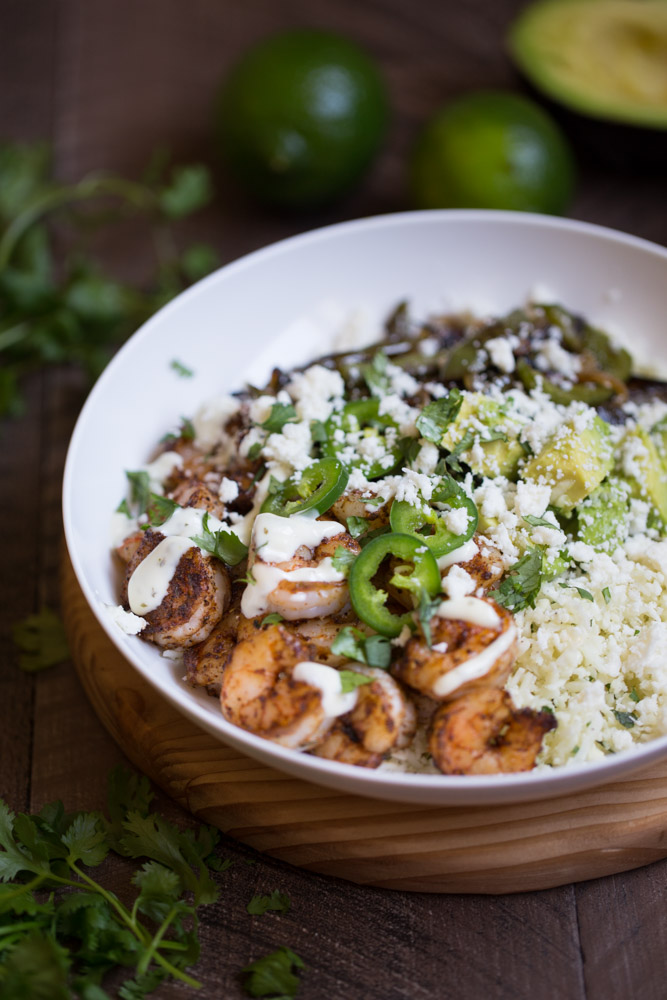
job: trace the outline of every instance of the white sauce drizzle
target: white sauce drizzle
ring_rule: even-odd
[[[297,515],[287,518],[269,513],[261,513],[256,517],[252,533],[252,551],[255,557],[250,563],[250,570],[255,582],[247,586],[242,596],[241,609],[245,617],[256,617],[266,612],[269,606],[269,596],[282,581],[312,583],[340,583],[345,579],[344,574],[334,568],[331,557],[326,557],[316,566],[284,570],[277,564],[284,563],[291,559],[302,545],[312,551],[323,541],[345,531],[344,526],[336,522],[315,520],[307,515]],[[312,601],[312,594],[296,592],[290,595],[290,602],[296,605]],[[296,607],[294,618],[307,616]],[[285,608],[280,612],[288,618]],[[313,616],[312,609],[307,609]]]
[[[160,455],[151,463],[147,464],[144,468],[149,477],[150,484],[150,488],[153,492],[160,493],[164,482],[175,468],[180,468],[183,464],[183,457],[178,453],[174,451],[166,451]]]
[[[479,654],[471,658],[440,677],[433,687],[434,693],[439,697],[445,697],[469,681],[475,680],[487,674],[496,662],[511,646],[516,636],[516,629],[514,625],[510,625],[508,629]]]
[[[438,566],[441,571],[448,568],[452,565],[458,563],[466,562],[472,559],[479,551],[477,544],[474,539],[470,539],[449,553],[437,559]]]
[[[322,707],[326,717],[331,718],[343,715],[351,711],[355,707],[358,696],[357,689],[344,694],[341,690],[342,683],[339,671],[326,665],[310,661],[303,661],[295,666],[292,677],[296,680],[301,681],[319,690],[321,694]]]
[[[159,607],[166,596],[171,580],[182,557],[190,548],[196,547],[189,538],[175,535],[163,539],[139,564],[130,578],[128,585],[128,601],[131,611],[137,615],[145,615]]]
[[[455,599],[446,600],[441,603],[436,613],[440,617],[445,619],[462,621],[488,628],[496,628],[500,623],[500,618],[496,611],[486,602],[478,598],[467,596],[462,596]]]

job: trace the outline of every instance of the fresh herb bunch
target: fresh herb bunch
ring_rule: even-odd
[[[109,775],[108,804],[109,819],[99,812],[66,814],[61,802],[46,805],[38,815],[13,814],[0,799],[0,996],[36,1000],[108,1000],[109,995],[101,985],[106,975],[121,966],[134,970],[117,992],[121,1000],[138,1000],[172,977],[196,988],[200,985],[186,970],[198,960],[197,907],[215,902],[219,893],[208,869],[223,870],[226,866],[213,853],[219,835],[216,829],[202,825],[197,831],[180,829],[149,810],[152,795],[148,780],[118,768]],[[90,869],[100,866],[111,850],[125,857],[146,859],[131,880],[137,891],[133,902],[126,905],[90,875]]]
[[[103,369],[115,346],[155,311],[192,281],[197,280],[217,265],[216,253],[204,244],[178,252],[171,224],[204,206],[211,199],[212,189],[208,169],[201,165],[169,167],[166,156],[158,154],[141,183],[104,173],[89,174],[74,184],[59,183],[51,177],[49,148],[46,144],[0,143],[0,417],[19,414],[24,406],[20,383],[23,374],[41,366],[66,362],[81,365],[93,378]],[[91,232],[120,218],[141,217],[151,229],[156,258],[154,274],[149,286],[142,289],[123,284],[106,274],[92,259],[88,241]],[[67,232],[55,238],[51,222],[68,223]],[[61,243],[72,248],[63,256]]]

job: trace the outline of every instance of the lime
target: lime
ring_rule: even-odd
[[[224,82],[216,111],[220,145],[230,167],[240,182],[263,201],[287,207],[308,207],[329,201],[353,185],[371,161],[383,138],[388,115],[385,88],[375,65],[357,45],[335,34],[312,30],[293,30],[269,37],[248,51]]]
[[[454,208],[467,207],[531,211],[561,215],[569,204],[574,184],[574,167],[571,151],[561,132],[549,116],[532,101],[512,93],[488,91],[465,95],[444,108],[425,127],[418,139],[411,160],[411,185],[414,198],[420,208]]]

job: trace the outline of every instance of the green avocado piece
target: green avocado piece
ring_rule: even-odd
[[[667,471],[660,457],[659,451],[650,435],[643,428],[633,427],[628,430],[621,443],[622,469],[619,470],[629,485],[632,496],[647,500],[651,503],[664,523],[667,523]]]
[[[551,486],[550,504],[560,511],[569,512],[596,489],[609,473],[613,465],[612,450],[608,425],[596,415],[587,425],[578,429],[576,420],[563,425],[535,457],[530,460],[522,471],[522,479]]]
[[[468,464],[474,473],[488,477],[503,476],[509,479],[515,478],[520,460],[525,457],[524,449],[517,439],[518,428],[514,429],[500,403],[480,393],[468,392],[464,396],[460,409],[455,419],[447,428],[440,443],[450,452],[465,441],[466,436],[475,438],[470,441],[471,446],[461,451],[460,457]],[[484,440],[496,434],[500,435],[491,440]],[[479,442],[480,448],[474,447]]]
[[[627,515],[631,489],[625,481],[611,478],[595,490],[577,507],[578,539],[598,549],[613,551],[627,536]]]
[[[508,39],[510,54],[520,70],[536,88],[548,97],[576,112],[598,119],[614,121],[652,129],[667,129],[667,1],[659,0],[539,0],[524,9],[513,24]]]

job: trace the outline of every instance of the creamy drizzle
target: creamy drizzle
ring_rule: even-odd
[[[358,696],[357,689],[344,694],[341,690],[342,683],[339,671],[326,665],[310,661],[303,661],[295,666],[292,676],[296,680],[301,681],[319,690],[321,694],[322,708],[326,717],[331,718],[346,714],[355,707]]]
[[[496,611],[486,602],[478,598],[466,596],[446,600],[441,603],[436,613],[440,617],[445,619],[462,621],[488,628],[496,628],[500,623],[500,618]]]
[[[516,636],[516,628],[511,624],[507,630],[480,653],[466,661],[440,677],[433,687],[433,691],[437,696],[442,697],[449,695],[464,684],[482,677],[488,673],[495,663],[511,646]]]
[[[144,467],[144,471],[148,473],[150,484],[150,489],[156,493],[160,493],[164,482],[175,468],[180,468],[183,464],[183,457],[178,453],[174,451],[166,451],[157,457],[153,462],[148,464]]]
[[[190,539],[175,534],[163,539],[139,564],[128,581],[128,601],[131,611],[137,615],[145,615],[159,607],[166,596],[171,580],[182,557],[188,550],[195,547]]]
[[[294,556],[301,545],[313,550],[324,540],[346,531],[342,524],[332,521],[319,521],[306,514],[299,514],[288,517],[283,517],[270,513],[261,513],[257,515],[253,528],[252,537],[255,550],[263,561],[278,563],[286,561]]]
[[[449,553],[437,559],[438,566],[441,571],[455,564],[470,561],[479,551],[477,544],[474,539],[470,539]]]

